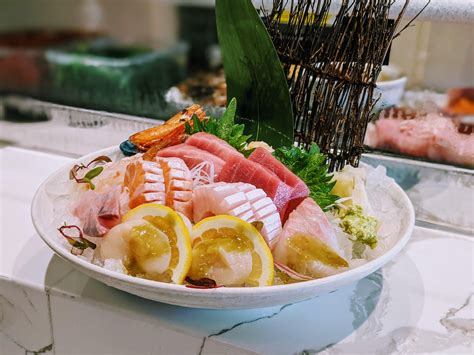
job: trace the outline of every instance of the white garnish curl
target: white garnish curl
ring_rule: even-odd
[[[214,183],[215,173],[214,163],[209,161],[204,161],[194,167],[191,171],[193,182],[193,187],[195,188],[199,186]]]

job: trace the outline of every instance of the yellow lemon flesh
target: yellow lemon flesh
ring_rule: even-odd
[[[188,276],[193,279],[209,278],[215,280],[218,285],[231,286],[267,286],[272,284],[274,275],[273,258],[271,252],[263,238],[254,226],[236,217],[225,215],[221,215],[204,219],[193,227],[192,234],[193,241],[192,264]]]
[[[191,244],[189,231],[179,214],[168,207],[155,203],[149,203],[137,207],[123,216],[122,222],[127,222],[144,219],[147,223],[133,227],[129,235],[129,256],[123,265],[131,275],[154,280],[179,284],[183,283],[191,264]]]

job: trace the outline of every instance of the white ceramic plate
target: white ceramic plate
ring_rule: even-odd
[[[133,277],[105,269],[71,254],[60,241],[58,234],[51,225],[53,204],[53,197],[47,193],[47,186],[64,182],[73,164],[81,162],[88,162],[100,155],[106,155],[117,158],[121,156],[117,147],[113,147],[90,154],[62,168],[49,177],[38,189],[32,203],[32,219],[36,229],[46,244],[59,256],[87,275],[112,287],[149,299],[166,303],[188,307],[218,309],[233,309],[256,308],[272,306],[291,303],[308,299],[320,294],[332,291],[363,278],[379,269],[396,256],[408,241],[412,233],[415,220],[413,206],[404,192],[396,183],[392,182],[384,191],[386,199],[392,199],[404,212],[398,215],[400,227],[390,248],[381,256],[363,265],[336,275],[316,280],[286,285],[271,286],[255,288],[232,288],[198,289],[188,288],[182,285],[167,284]]]

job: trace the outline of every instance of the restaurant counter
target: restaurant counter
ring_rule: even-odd
[[[255,353],[278,354],[368,354],[445,353],[468,354],[473,352],[473,293],[472,289],[474,245],[472,235],[450,232],[417,226],[409,243],[395,259],[380,270],[357,282],[333,292],[302,302],[263,309],[226,311],[191,309],[168,305],[143,299],[109,287],[84,275],[54,254],[37,235],[30,218],[30,204],[36,189],[54,170],[71,161],[69,157],[3,145],[0,149],[0,354],[246,354]]]

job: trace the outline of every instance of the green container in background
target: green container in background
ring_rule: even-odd
[[[47,74],[42,86],[41,95],[43,99],[78,107],[115,112],[161,119],[167,119],[174,113],[172,108],[166,102],[164,96],[167,89],[185,79],[187,74],[187,59],[188,47],[184,42],[158,49],[153,49],[137,46],[124,46],[108,40],[89,42],[67,48],[47,50],[45,56]]]
[[[180,38],[184,41],[189,44],[189,66],[191,71],[196,71],[209,69],[209,51],[212,46],[217,46],[218,42],[215,15],[215,9],[212,7],[204,7],[188,5],[179,6],[179,28]]]

